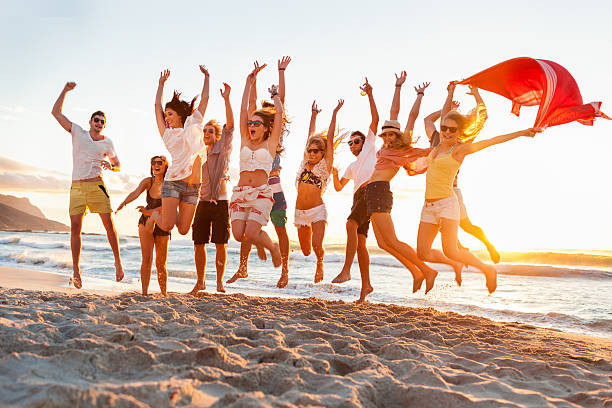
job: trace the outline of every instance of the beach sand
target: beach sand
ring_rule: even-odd
[[[39,407],[144,407],[148,406],[277,407],[310,406],[349,407],[476,407],[561,406],[612,407],[612,340],[564,333],[517,323],[499,323],[483,318],[436,311],[379,304],[356,305],[342,302],[327,302],[312,298],[295,300],[229,295],[203,294],[196,298],[181,294],[145,297],[136,293],[102,294],[65,287],[66,277],[21,269],[0,268],[0,406]]]

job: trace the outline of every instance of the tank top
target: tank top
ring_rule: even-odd
[[[433,150],[427,157],[427,162],[428,166],[426,176],[426,186],[425,199],[434,200],[450,197],[454,195],[453,182],[458,172],[461,163],[452,157],[452,151],[455,146],[453,146],[447,155],[437,157],[433,159]]]
[[[245,145],[240,152],[240,172],[249,171],[264,170],[268,174],[270,173],[274,159],[269,152],[267,148],[262,148],[254,150]]]

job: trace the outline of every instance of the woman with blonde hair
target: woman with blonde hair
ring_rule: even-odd
[[[168,251],[168,245],[170,237],[170,232],[162,230],[157,226],[152,218],[143,214],[140,218],[138,224],[139,235],[141,246],[142,258],[140,271],[142,290],[142,294],[147,296],[150,281],[153,256],[153,251],[155,248],[155,261],[159,286],[163,296],[167,296],[167,276],[166,263]],[[117,212],[136,199],[146,190],[146,210],[153,210],[161,208],[162,203],[161,192],[163,181],[168,168],[168,162],[165,156],[152,156],[150,169],[151,177],[146,178],[141,181],[134,191],[130,193],[119,206],[116,211]]]
[[[341,98],[334,109],[327,133],[314,134],[316,125],[316,117],[320,111],[314,101],[312,105],[309,132],[303,159],[297,174],[296,181],[297,193],[294,222],[298,230],[298,236],[302,253],[307,257],[313,249],[317,258],[316,270],[314,279],[315,283],[322,282],[324,275],[323,260],[324,256],[323,241],[327,219],[327,212],[322,196],[328,184],[333,165],[334,151],[334,139],[336,128],[336,120],[337,114],[345,102]]]
[[[489,293],[493,293],[497,286],[497,272],[493,266],[485,264],[467,250],[459,249],[457,245],[457,235],[460,218],[460,212],[458,200],[453,190],[453,182],[465,157],[491,146],[509,141],[522,136],[532,137],[541,129],[531,128],[477,142],[465,143],[475,139],[482,127],[479,123],[478,116],[465,116],[456,111],[450,111],[455,84],[451,83],[448,89],[448,96],[441,113],[440,142],[427,156],[428,167],[426,181],[425,201],[421,215],[417,243],[417,251],[420,258],[429,262],[447,263],[454,262],[474,266],[484,273]],[[439,230],[441,234],[443,252],[430,248]]]

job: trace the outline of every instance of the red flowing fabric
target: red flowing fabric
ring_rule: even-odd
[[[594,102],[583,104],[582,96],[575,80],[565,68],[552,61],[522,57],[505,61],[487,69],[457,83],[467,84],[493,92],[512,100],[512,113],[519,115],[521,106],[532,106],[539,105],[534,127],[544,128],[571,122],[577,121],[585,125],[592,125],[595,117],[612,119],[600,111],[601,102]]]

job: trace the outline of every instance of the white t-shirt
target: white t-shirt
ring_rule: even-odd
[[[370,128],[361,151],[354,162],[349,165],[341,178],[352,179],[354,182],[353,194],[366,182],[371,178],[376,162],[376,136]]]
[[[187,117],[183,128],[167,128],[164,133],[162,138],[172,158],[171,164],[166,173],[165,180],[170,181],[182,180],[190,176],[192,172],[192,167],[198,155],[202,158],[202,164],[206,163],[206,147],[203,138],[203,128],[202,124],[203,118],[199,111],[195,110],[193,114]]]
[[[107,156],[110,158],[116,158],[116,153],[112,141],[106,136],[101,140],[96,141],[92,139],[90,133],[74,123],[72,123],[71,133],[72,137],[72,147],[73,165],[72,180],[80,180],[98,177],[102,174],[101,162]]]

